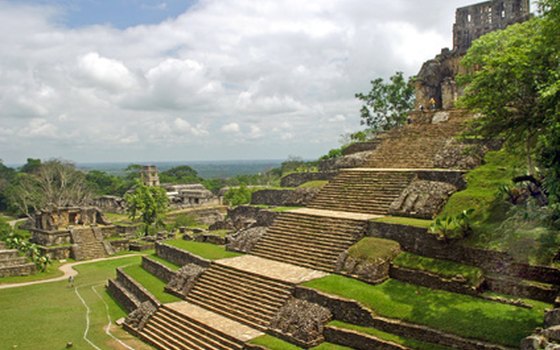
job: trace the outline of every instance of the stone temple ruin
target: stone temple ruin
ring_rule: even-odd
[[[205,188],[202,184],[180,184],[178,185],[164,185],[168,197],[172,206],[178,208],[187,208],[211,205],[221,205],[221,198],[216,196],[210,191]]]
[[[144,166],[141,172],[141,178],[143,183],[147,186],[159,186],[160,182],[157,167],[153,165],[146,165],[148,166]]]
[[[529,0],[492,0],[457,9],[455,23],[453,27],[453,50],[443,49],[439,55],[425,63],[418,74],[415,83],[417,109],[421,106],[428,107],[430,99],[435,98],[437,108],[449,109],[453,108],[458,97],[462,95],[462,90],[457,86],[455,77],[463,72],[459,62],[471,45],[473,41],[485,34],[496,30],[503,29],[512,24],[524,21],[530,18],[530,11]]]
[[[271,191],[259,196],[259,206],[238,207],[228,211],[228,218],[218,226],[237,231],[225,238],[227,248],[246,255],[210,261],[171,242],[160,241],[155,244],[157,260],[149,256],[142,257],[141,269],[165,283],[164,291],[179,297],[182,301],[163,303],[123,268],[117,269],[116,278],[108,282],[107,291],[130,313],[122,327],[161,350],[174,349],[266,349],[249,341],[266,333],[307,349],[324,342],[359,350],[382,349],[406,350],[421,348],[409,343],[396,343],[398,337],[426,343],[421,349],[444,348],[482,350],[507,350],[516,346],[517,340],[497,340],[490,335],[478,336],[395,316],[386,315],[365,302],[352,299],[350,289],[370,290],[388,279],[421,300],[433,290],[452,292],[441,303],[452,303],[454,298],[478,298],[493,305],[509,304],[512,312],[501,324],[506,330],[530,305],[521,300],[486,295],[486,291],[555,304],[557,308],[547,313],[544,334],[524,339],[522,349],[559,349],[554,343],[560,328],[560,269],[521,263],[505,252],[464,245],[454,238],[442,239],[411,218],[431,219],[438,215],[452,194],[465,188],[464,173],[478,166],[489,147],[483,140],[465,143],[456,138],[473,115],[467,111],[450,109],[457,94],[454,82],[461,56],[472,40],[483,32],[501,28],[491,14],[502,18],[500,23],[520,21],[528,10],[528,2],[512,0],[489,2],[457,10],[458,18],[467,13],[466,21],[456,24],[457,46],[424,65],[420,74],[417,95],[426,98],[436,97],[444,111],[411,112],[411,123],[384,133],[373,142],[366,143],[345,152],[346,161],[329,165],[331,169],[313,173],[292,174],[281,180],[283,187],[274,199]],[[415,265],[399,265],[394,258],[402,253],[429,259],[435,263],[457,264],[463,268],[474,268],[478,272],[470,280],[462,274],[453,275]],[[278,211],[261,205],[294,205],[294,197],[283,193],[308,182],[322,180],[327,183],[312,195],[302,193],[302,208]],[[328,274],[345,279],[367,282],[368,286],[353,284],[345,291],[302,283],[322,278]],[[351,252],[362,242],[371,243],[368,247],[380,247],[384,254],[369,260]],[[452,309],[440,314],[433,298],[428,303],[430,318],[453,322]],[[489,329],[497,314],[488,317],[481,312],[473,315],[483,328]],[[387,294],[388,308],[398,305],[403,295]],[[181,267],[173,270],[162,259]],[[371,299],[383,299],[372,293]],[[384,332],[394,337],[376,335]]]

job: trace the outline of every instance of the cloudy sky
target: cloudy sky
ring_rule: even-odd
[[[359,104],[353,93],[367,91],[371,78],[389,76],[398,70],[413,76],[424,61],[435,56],[441,48],[450,46],[454,9],[474,2],[469,0],[169,0],[0,0],[0,159],[7,163],[22,163],[27,157],[50,158],[56,157],[81,162],[114,161],[267,159],[285,159],[290,155],[314,158],[339,145],[340,135],[359,129]]]

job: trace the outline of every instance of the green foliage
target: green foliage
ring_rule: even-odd
[[[327,154],[320,157],[319,159],[321,160],[325,160],[337,158],[342,156],[343,154],[343,147],[340,148],[332,149],[327,153]]]
[[[242,184],[241,186],[233,188],[228,189],[228,190],[224,195],[224,200],[228,205],[232,206],[236,206],[250,203],[253,190]]]
[[[415,218],[403,217],[398,217],[388,216],[374,219],[371,221],[391,224],[402,225],[417,227],[424,228],[428,229],[434,221],[430,220],[420,219]]]
[[[161,183],[182,184],[187,184],[200,183],[204,180],[200,177],[199,178],[197,171],[186,165],[174,167],[160,173],[159,175]]]
[[[9,187],[16,175],[16,171],[13,169],[4,165],[0,159],[0,210],[4,210],[8,209],[9,205],[9,199],[6,194],[6,191]]]
[[[366,94],[358,93],[354,96],[364,103],[361,110],[362,125],[366,125],[375,132],[388,130],[401,125],[405,123],[407,114],[414,107],[414,89],[411,83],[411,79],[406,80],[401,72],[396,72],[386,84],[382,78],[371,81],[372,89]]]
[[[476,211],[472,208],[463,210],[458,215],[437,217],[430,227],[430,231],[442,239],[451,239],[464,238],[471,230],[472,214]]]
[[[174,219],[173,226],[176,229],[180,227],[189,227],[196,226],[200,225],[200,221],[199,223],[196,218],[192,215],[184,214],[180,215],[179,215]]]
[[[431,272],[446,278],[452,278],[456,276],[462,276],[473,285],[477,285],[481,281],[483,274],[479,268],[471,266],[459,264],[451,261],[435,259],[430,258],[413,254],[407,252],[403,252],[392,262],[394,265],[406,268]]]
[[[132,193],[127,193],[124,198],[127,203],[127,210],[131,220],[141,219],[144,225],[144,234],[148,235],[150,231],[150,228],[164,227],[165,225],[163,220],[168,204],[168,199],[165,190],[159,187],[151,187],[144,185],[141,181],[137,181],[136,187]]]
[[[21,253],[29,257],[31,260],[41,272],[45,271],[47,267],[51,262],[48,256],[41,254],[41,252],[36,244],[31,243],[21,236],[16,233],[12,231],[5,237],[6,246],[10,249],[17,249]]]
[[[39,159],[27,158],[26,164],[23,165],[19,170],[20,172],[25,173],[31,174],[36,172],[37,171],[38,171],[42,164],[41,160]]]
[[[105,172],[96,170],[91,170],[86,175],[86,180],[88,184],[95,194],[100,195],[116,195],[121,196],[131,187],[131,183],[120,177],[109,174]]]
[[[350,247],[348,251],[349,255],[353,258],[362,261],[372,262],[373,263],[381,261],[389,260],[396,256],[400,251],[400,246],[398,242],[390,240],[372,237],[366,237]]]
[[[535,301],[528,301],[534,308],[529,309],[488,301],[475,297],[417,286],[393,280],[388,281],[378,285],[371,285],[354,279],[336,275],[332,275],[304,283],[304,286],[317,289],[323,292],[358,301],[372,310],[378,315],[398,319],[417,324],[424,325],[460,336],[483,340],[512,347],[517,347],[522,339],[532,333],[534,328],[542,326],[542,312],[551,305]]]

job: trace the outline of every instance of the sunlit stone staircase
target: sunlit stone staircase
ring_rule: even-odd
[[[259,330],[266,330],[274,316],[290,296],[294,285],[260,275],[240,270],[214,262],[210,268],[203,273],[187,296],[186,300],[213,312],[220,314]]]
[[[194,314],[203,315],[208,314],[202,310],[191,305],[185,303],[181,304],[174,304],[162,305],[150,319],[139,335],[159,349],[180,350],[239,350],[243,349],[243,341],[224,332],[206,320],[202,320],[189,316]],[[216,315],[211,315],[212,320],[223,327],[234,328],[238,331],[250,333],[255,333],[250,329],[243,329],[243,325],[240,325],[225,318],[217,318]]]
[[[75,243],[74,253],[76,260],[86,260],[105,257],[107,255],[102,240],[102,234],[95,231],[95,228],[91,227],[75,227],[70,230],[73,242]]]
[[[278,216],[272,226],[268,228],[266,235],[258,242],[251,252],[251,254],[296,265],[330,272],[334,272],[339,255],[363,236],[366,225],[365,221],[311,215],[292,212],[286,212]]]
[[[399,197],[403,190],[407,187],[414,177],[415,173],[411,171],[393,171],[370,169],[349,169],[341,171],[332,181],[330,181],[312,201],[308,207],[311,208],[381,215],[387,214],[389,207],[393,201]]]

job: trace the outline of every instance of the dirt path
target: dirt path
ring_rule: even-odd
[[[75,276],[79,273],[72,267],[79,265],[92,263],[101,261],[112,260],[120,259],[135,256],[140,256],[143,254],[128,254],[114,257],[102,258],[71,263],[60,266],[58,269],[64,273],[65,275],[49,279],[18,283],[0,285],[0,289],[4,289],[20,287],[39,284],[55,282],[67,280],[71,276]]]

